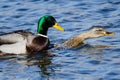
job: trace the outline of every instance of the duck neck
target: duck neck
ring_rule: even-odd
[[[47,35],[48,27],[46,26],[44,21],[40,19],[39,23],[38,21],[37,32],[38,34]]]
[[[80,34],[77,36],[75,36],[79,38],[77,39],[82,39],[82,41],[92,38],[90,34],[92,33],[89,32],[85,32],[81,34]]]
[[[48,28],[42,28],[39,30],[37,30],[37,32],[38,34],[47,35]]]
[[[70,48],[78,46],[79,45],[83,44],[83,41],[87,39],[91,38],[89,34],[91,33],[89,32],[85,32],[83,33],[78,35],[67,41],[62,44],[63,46],[72,47]]]

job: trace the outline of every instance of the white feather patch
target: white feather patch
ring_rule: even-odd
[[[16,54],[25,54],[26,52],[26,40],[23,40],[25,41],[15,43],[13,44],[9,44],[1,45],[0,47],[0,51],[3,51],[1,52],[6,53],[11,54],[9,53]]]
[[[42,36],[48,38],[47,36],[41,34],[37,34],[37,35]]]

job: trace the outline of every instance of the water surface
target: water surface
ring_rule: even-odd
[[[72,49],[67,49],[63,50],[59,49],[51,49],[50,51],[57,54],[59,56],[53,57],[43,57],[40,55],[30,55],[32,56],[24,55],[10,55],[3,57],[0,58],[0,80],[120,80],[120,0],[39,0],[5,0],[0,0],[0,34],[10,32],[16,30],[22,29],[24,30],[28,30],[34,33],[36,33],[36,29],[37,23],[39,18],[44,15],[47,14],[53,15],[60,24],[61,26],[65,28],[66,32],[61,32],[51,28],[48,32],[49,33],[48,35],[51,41],[51,43],[57,43],[55,44],[61,43],[71,38],[72,37],[90,29],[94,26],[99,26],[107,30],[115,33],[115,37],[103,37],[94,39],[86,40],[84,43],[86,44],[79,47]]]

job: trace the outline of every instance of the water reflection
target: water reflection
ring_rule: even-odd
[[[77,52],[76,55],[81,55],[88,56],[91,58],[91,57],[95,59],[95,60],[99,60],[102,61],[102,57],[105,55],[104,50],[108,49],[112,49],[113,47],[114,46],[100,45],[94,45],[86,44],[82,44],[82,45],[72,49],[73,51]],[[78,53],[79,51],[79,54]]]
[[[1,68],[0,72],[1,71],[7,71],[4,73],[11,73],[15,71],[16,71],[16,66],[22,66],[24,70],[23,71],[24,75],[28,74],[29,75],[31,74],[32,76],[36,73],[36,75],[39,75],[39,78],[47,78],[48,80],[53,77],[50,76],[56,76],[60,78],[60,76],[65,77],[63,78],[67,77],[63,75],[65,75],[72,76],[68,78],[70,78],[75,77],[70,75],[77,74],[81,74],[88,75],[92,74],[92,71],[96,72],[96,70],[94,68],[95,66],[100,65],[106,64],[111,61],[110,59],[106,59],[106,57],[104,57],[104,49],[109,49],[112,47],[110,46],[98,45],[92,46],[94,45],[85,44],[83,45],[73,49],[59,50],[62,51],[62,55],[62,56],[59,57],[65,58],[63,59],[56,59],[60,56],[57,57],[53,57],[43,56],[41,54],[25,55],[8,55],[0,58],[0,61],[4,63],[7,62],[7,66],[11,64],[10,63],[15,63],[11,65],[14,66],[12,69],[8,66],[8,68]],[[17,72],[15,72],[19,75],[21,75],[21,68],[19,67],[17,67]],[[89,65],[90,67],[88,69],[84,66],[87,64],[87,65],[89,64],[94,65],[94,67]],[[62,67],[66,68],[63,70],[65,70],[64,73],[58,71],[62,71],[60,69],[64,68]],[[77,72],[71,69],[72,67],[77,69],[78,72]],[[55,58],[56,60],[53,61],[53,58]],[[58,53],[57,55],[61,55],[61,54]],[[80,65],[83,63],[84,63],[84,65]],[[80,70],[79,66],[80,67],[82,68]],[[8,76],[12,76],[11,74]],[[5,66],[5,65],[6,64],[2,65]],[[68,73],[67,70],[68,70],[69,70]],[[75,66],[71,66],[72,65],[73,65]],[[70,74],[69,71],[71,72]],[[29,77],[27,78],[30,79]],[[77,66],[78,68],[76,68]],[[9,68],[9,70],[7,69]],[[25,69],[25,73],[24,71]],[[27,71],[28,69],[28,73]],[[16,76],[15,74],[14,76]],[[67,51],[69,52],[66,52]],[[79,65],[76,65],[77,64]],[[57,66],[58,65],[60,66]],[[7,72],[8,71],[10,72]],[[35,77],[34,78],[35,80]]]
[[[48,56],[44,57],[46,56],[41,56],[41,54],[37,55],[39,54],[36,55],[32,56],[34,55],[30,56],[27,56],[27,65],[30,66],[38,66],[40,70],[40,73],[44,76],[45,75],[49,75],[54,72],[54,71],[50,65],[52,64],[51,59],[52,61],[52,57],[46,57]]]
[[[12,65],[14,66],[16,66],[20,65],[24,67],[25,69],[27,65],[27,67],[28,69],[33,66],[36,66],[38,68],[36,69],[31,70],[32,72],[36,72],[40,74],[40,76],[49,76],[52,72],[53,74],[54,70],[51,65],[52,65],[52,61],[51,61],[53,57],[42,56],[41,54],[36,54],[32,55],[6,55],[2,57],[0,57],[1,64],[3,61],[3,63],[7,62],[16,63],[14,64]],[[13,64],[7,63],[3,65],[3,66],[7,65],[5,66],[9,67],[11,66],[8,66]],[[4,67],[0,70],[5,71],[6,71],[6,67],[5,69]],[[16,67],[13,67],[13,70],[13,71],[11,71],[12,69],[10,70],[12,73],[15,69],[14,68]],[[18,68],[18,72],[20,73],[19,69],[21,68],[19,66]],[[26,73],[25,71],[24,73]]]

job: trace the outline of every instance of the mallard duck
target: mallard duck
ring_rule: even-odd
[[[73,48],[79,46],[81,44],[83,44],[83,41],[91,38],[95,38],[105,36],[112,36],[115,34],[113,32],[109,32],[103,29],[104,28],[98,28],[96,27],[88,31],[82,33],[76,36],[69,40],[68,40],[61,44],[55,45],[55,47],[61,46],[65,46],[69,48]]]
[[[37,33],[39,34],[34,34],[25,30],[20,30],[4,34],[1,34],[0,37],[0,53],[18,54],[22,54],[33,53],[41,51],[48,48],[49,43],[50,43],[48,38],[47,35],[48,28],[53,27],[59,30],[64,31],[64,30],[57,22],[54,17],[49,15],[44,15],[46,16],[41,17],[38,22]]]

